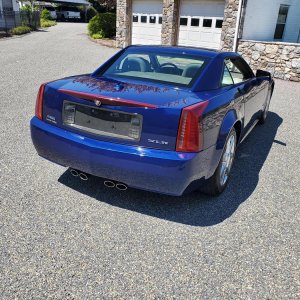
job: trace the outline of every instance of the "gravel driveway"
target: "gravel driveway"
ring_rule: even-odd
[[[131,189],[125,192],[105,188],[101,179],[93,178],[85,183],[71,176],[66,169],[38,157],[30,139],[29,122],[34,113],[35,99],[40,83],[69,75],[90,72],[116,51],[91,42],[86,38],[86,24],[63,23],[47,30],[30,34],[20,38],[0,40],[0,155],[0,299],[207,299],[300,299],[299,279],[300,225],[300,184],[299,180],[300,158],[300,83],[276,81],[276,87],[266,125],[256,128],[239,149],[230,184],[224,194],[217,198],[212,198],[196,193],[179,198],[174,198]]]

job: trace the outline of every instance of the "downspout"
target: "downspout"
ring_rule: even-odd
[[[239,0],[239,3],[237,17],[236,25],[234,39],[233,48],[233,52],[236,52],[237,50],[238,44],[238,40],[240,25],[241,14],[242,12],[243,0]]]

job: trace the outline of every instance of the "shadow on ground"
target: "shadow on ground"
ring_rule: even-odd
[[[270,151],[274,142],[284,147],[286,145],[284,142],[275,140],[276,133],[283,120],[276,113],[270,112],[266,122],[263,126],[257,126],[240,146],[237,152],[236,159],[228,187],[223,194],[217,197],[209,197],[198,192],[194,192],[190,194],[180,197],[172,197],[133,189],[129,189],[125,192],[121,192],[115,189],[110,189],[103,186],[103,179],[92,177],[86,183],[74,177],[67,171],[59,178],[59,182],[79,192],[87,195],[99,201],[105,202],[111,205],[130,210],[143,214],[175,222],[196,226],[211,226],[220,223],[231,216],[237,209],[239,205],[248,199],[255,189],[258,183],[260,171]]]

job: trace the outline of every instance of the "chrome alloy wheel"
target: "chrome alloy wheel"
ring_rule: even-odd
[[[220,173],[220,182],[222,186],[225,185],[228,179],[229,175],[233,162],[235,151],[236,143],[235,139],[235,135],[231,135],[227,141],[225,151],[222,157]]]

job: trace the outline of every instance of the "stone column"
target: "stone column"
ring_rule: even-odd
[[[162,45],[168,45],[173,46],[177,44],[177,40],[179,24],[178,25],[179,17],[179,0],[163,0],[163,11],[162,22],[161,41]]]
[[[120,48],[126,47],[127,46],[131,44],[131,35],[132,13],[132,1],[130,0],[117,0],[117,11],[116,32],[116,46]]]
[[[232,51],[233,47],[235,31],[236,27],[236,23],[238,11],[239,1],[242,1],[240,0],[226,0],[225,4],[224,15],[221,38],[221,49],[224,51]]]

